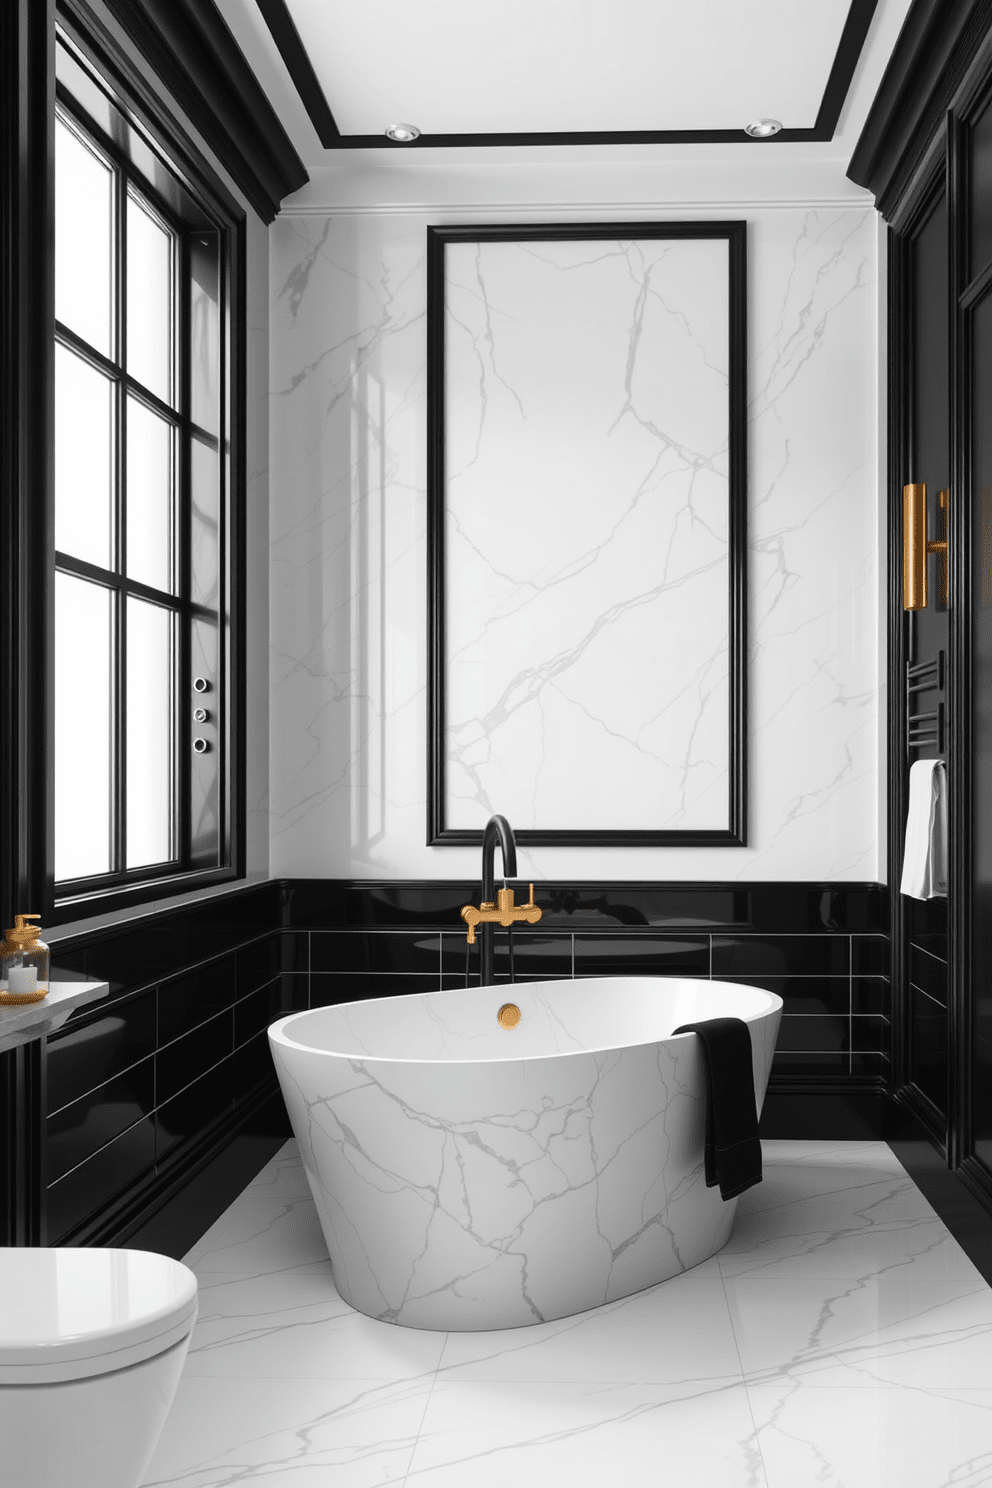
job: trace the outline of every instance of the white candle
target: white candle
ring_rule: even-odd
[[[26,967],[10,967],[8,980],[10,994],[25,996],[37,994],[37,969],[32,966]]]

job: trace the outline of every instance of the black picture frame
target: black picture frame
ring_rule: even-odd
[[[623,240],[640,239],[725,239],[729,249],[729,573],[728,596],[729,666],[729,777],[728,826],[724,829],[520,829],[514,836],[524,846],[685,846],[744,847],[747,842],[747,359],[747,223],[742,221],[624,223],[430,226],[427,230],[427,446],[428,636],[427,846],[479,845],[483,831],[448,827],[445,822],[445,633],[445,248],[448,243]]]

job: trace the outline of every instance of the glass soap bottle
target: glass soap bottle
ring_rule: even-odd
[[[41,939],[41,928],[27,922],[41,918],[36,914],[20,914],[15,916],[15,927],[6,931],[4,940],[0,945],[0,1005],[24,1005],[45,999],[49,991],[50,959],[49,947]]]

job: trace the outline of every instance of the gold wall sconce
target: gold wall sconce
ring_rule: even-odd
[[[904,610],[924,610],[928,605],[927,562],[929,554],[936,553],[939,559],[937,588],[939,602],[946,607],[948,600],[948,524],[949,490],[945,488],[938,493],[938,507],[940,523],[940,538],[930,541],[928,535],[926,489],[925,483],[903,485],[904,515]]]

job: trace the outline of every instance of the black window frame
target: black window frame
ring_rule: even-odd
[[[170,597],[125,576],[122,562],[116,575],[54,550],[54,490],[48,481],[46,604],[37,621],[44,627],[49,664],[46,682],[46,832],[44,917],[56,925],[245,878],[245,762],[246,262],[247,215],[179,123],[105,43],[59,7],[56,40],[62,71],[74,77],[71,87],[61,77],[55,86],[55,104],[113,165],[117,196],[116,249],[123,252],[128,190],[148,202],[178,236],[177,408],[171,408],[131,377],[126,367],[101,355],[51,315],[52,371],[57,341],[84,357],[113,379],[119,419],[130,391],[177,428],[178,594]],[[174,858],[170,863],[129,870],[124,866],[126,805],[126,664],[120,640],[115,639],[114,843],[118,866],[112,873],[57,884],[54,875],[54,574],[57,569],[117,590],[121,609],[128,593],[166,606],[177,614]],[[222,375],[219,434],[220,502],[226,537],[221,558],[222,596],[219,602],[218,670],[206,699],[193,694],[190,635],[198,610],[189,592],[192,424],[186,311],[189,307],[189,235],[207,227],[217,234],[222,291],[220,325]],[[218,861],[207,867],[196,866],[190,817],[192,740],[201,731],[191,715],[201,700],[209,705],[215,726],[210,735],[218,771]],[[117,520],[121,521],[124,483],[119,470],[115,495]],[[54,244],[54,191],[48,190],[49,240]],[[50,464],[54,446],[54,418],[50,413],[46,435]],[[117,437],[119,462],[126,434]],[[54,283],[54,249],[48,266]],[[117,316],[127,314],[118,296]]]

